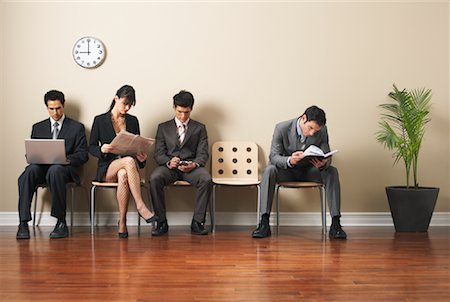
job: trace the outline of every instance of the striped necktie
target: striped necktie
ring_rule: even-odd
[[[181,126],[178,127],[178,138],[180,145],[184,141],[186,130],[186,125],[182,123]]]

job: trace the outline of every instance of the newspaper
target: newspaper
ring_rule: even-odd
[[[130,133],[125,130],[123,130],[114,138],[110,145],[112,149],[111,153],[122,155],[134,155],[140,152],[146,153],[151,145],[154,144],[155,139],[143,137],[139,135]]]

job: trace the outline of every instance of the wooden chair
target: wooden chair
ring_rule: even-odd
[[[257,201],[257,224],[259,220],[260,205],[259,203],[260,195],[260,181],[258,178],[258,147],[254,142],[236,141],[220,141],[213,144],[212,149],[212,179],[213,183],[212,214],[212,221],[215,221],[215,212],[216,188],[219,186],[256,186],[258,192]],[[215,230],[215,223],[213,223],[213,233]]]
[[[165,186],[165,188],[173,188],[177,187],[181,188],[186,187],[192,187],[192,184],[187,181],[182,180],[178,180],[174,182]],[[211,226],[211,230],[213,230],[214,226],[213,208],[209,205],[210,214]]]
[[[119,183],[115,182],[104,182],[92,181],[91,191],[90,198],[90,206],[91,228],[91,234],[94,234],[95,222],[95,205],[96,207],[95,195],[97,188],[110,189],[117,189]],[[144,188],[147,193],[148,198],[150,206],[151,206],[151,201],[149,191],[149,189],[146,183],[145,179],[141,179],[140,184],[141,184],[141,188]],[[138,233],[140,233],[140,221],[141,217],[137,211],[138,219]]]
[[[325,234],[326,230],[326,197],[325,186],[323,183],[313,182],[298,182],[295,181],[291,182],[281,182],[276,185],[275,193],[276,211],[277,235],[279,232],[279,192],[280,188],[292,188],[294,189],[315,188],[319,189],[321,202],[322,226],[322,230]]]
[[[70,207],[70,216],[71,232],[73,228],[73,217],[74,205],[75,193],[75,189],[80,187],[86,190],[86,188],[80,184],[76,184],[75,182],[71,182],[67,184],[67,187],[71,190]],[[44,189],[48,187],[49,186],[45,183],[41,184],[39,184],[36,188],[33,195],[34,195],[34,202],[33,223],[33,228],[37,225],[39,225],[39,223],[36,219],[37,207],[38,194],[38,190],[39,188]]]

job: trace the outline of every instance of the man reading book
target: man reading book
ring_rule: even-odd
[[[326,188],[326,194],[332,220],[332,224],[330,228],[329,235],[330,239],[346,239],[346,234],[340,224],[340,185],[338,172],[336,168],[331,165],[331,156],[327,158],[321,159],[313,158],[306,161],[301,161],[305,157],[304,152],[309,146],[314,145],[321,149],[325,153],[330,152],[326,122],[325,112],[317,106],[311,106],[299,117],[294,119],[282,122],[276,125],[273,136],[269,158],[269,163],[264,172],[261,187],[261,200],[260,200],[262,216],[257,229],[253,231],[252,238],[263,238],[271,235],[269,220],[276,183],[290,181],[312,181],[324,183]]]

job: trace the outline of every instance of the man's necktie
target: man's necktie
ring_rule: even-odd
[[[53,139],[57,139],[59,133],[58,128],[59,124],[60,123],[56,122],[53,124],[53,128],[52,137]]]
[[[186,130],[186,126],[187,125],[183,124],[182,125],[178,127],[178,135],[179,143],[181,144],[183,141],[185,136]]]
[[[299,135],[298,138],[298,142],[299,150],[302,150],[302,152],[305,148],[306,137],[301,135]]]

